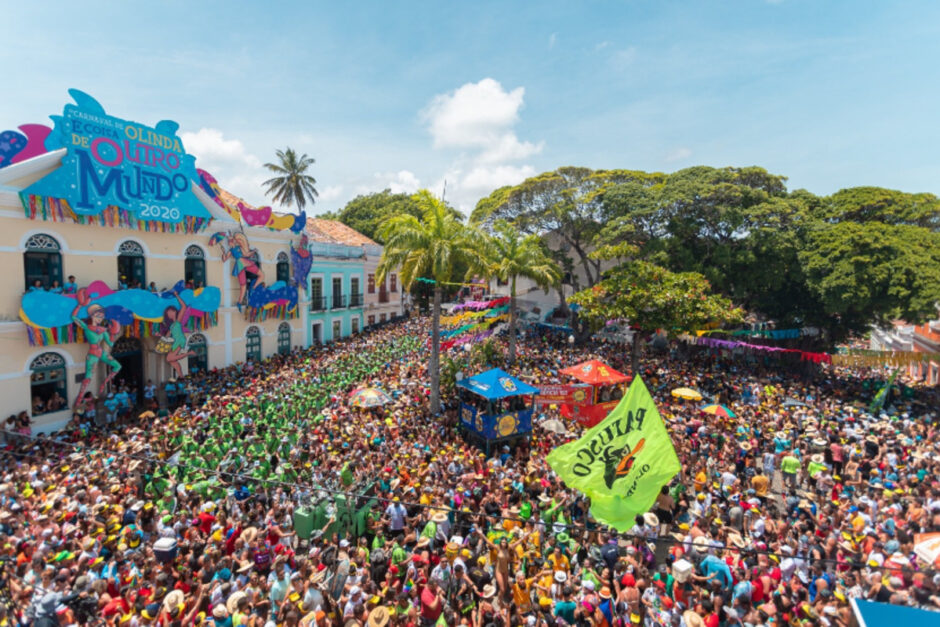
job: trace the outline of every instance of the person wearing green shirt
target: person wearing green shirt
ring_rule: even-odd
[[[791,452],[791,453],[783,457],[781,461],[781,469],[785,482],[790,489],[795,489],[798,484],[798,477],[802,464],[798,457],[796,457],[795,452]]]

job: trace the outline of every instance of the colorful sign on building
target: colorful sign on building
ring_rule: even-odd
[[[187,154],[177,133],[178,123],[164,119],[152,127],[108,115],[95,98],[72,88],[69,92],[76,104],[65,105],[63,116],[51,116],[56,126],[45,140],[45,148],[50,151],[65,148],[67,152],[60,167],[24,190],[22,196],[28,216],[56,220],[71,218],[77,222],[127,226],[147,230],[196,232],[206,226],[212,217],[191,189],[199,180],[195,167],[195,157]]]

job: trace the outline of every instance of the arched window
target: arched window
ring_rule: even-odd
[[[63,357],[53,352],[47,352],[39,355],[30,363],[31,379],[31,399],[32,415],[35,416],[65,409],[68,405],[67,388],[66,363]]]
[[[246,332],[246,360],[250,360],[255,363],[260,362],[261,358],[261,333],[257,326],[250,326]]]
[[[282,281],[289,284],[290,280],[290,263],[288,255],[284,252],[280,252],[277,256],[276,261],[276,277],[277,281]]]
[[[284,355],[291,353],[291,330],[290,325],[286,322],[282,322],[278,328],[278,353]]]
[[[207,371],[208,367],[207,342],[205,336],[199,333],[194,333],[189,337],[188,342],[189,350],[196,354],[188,357],[188,372],[191,373]]]
[[[26,291],[36,287],[36,281],[40,282],[39,287],[43,289],[56,289],[55,282],[60,289],[63,285],[61,254],[59,242],[53,237],[45,234],[37,234],[30,237],[26,242],[24,256],[24,268]]]
[[[185,251],[184,274],[184,278],[187,283],[191,282],[194,288],[204,287],[206,283],[205,256],[203,249],[196,245],[190,245]]]
[[[118,254],[118,273],[119,285],[126,288],[135,287],[143,289],[147,288],[144,250],[140,244],[132,240],[126,240],[119,245]]]

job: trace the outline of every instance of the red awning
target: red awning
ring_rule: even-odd
[[[608,385],[627,381],[630,377],[619,372],[597,360],[591,360],[559,371],[582,382],[593,385]]]

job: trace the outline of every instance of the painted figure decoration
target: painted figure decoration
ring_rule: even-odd
[[[107,322],[104,308],[98,304],[89,304],[91,300],[85,287],[77,291],[77,304],[72,312],[71,319],[76,325],[83,330],[89,347],[85,362],[85,373],[74,406],[78,408],[92,380],[96,367],[99,362],[111,368],[110,372],[102,382],[98,392],[99,396],[104,392],[108,384],[121,369],[120,363],[112,357],[111,353],[114,343],[121,331],[121,324],[115,320]],[[83,320],[78,315],[81,308],[86,307],[87,320]]]
[[[177,292],[176,297],[180,307],[170,305],[164,310],[163,317],[159,332],[161,336],[157,343],[155,350],[159,353],[164,354],[167,362],[173,369],[178,378],[183,376],[182,368],[179,362],[186,357],[193,356],[197,353],[185,349],[187,342],[183,327],[183,323],[188,313],[188,306]]]
[[[256,249],[251,248],[246,235],[240,232],[229,231],[227,234],[217,233],[210,238],[210,245],[218,244],[223,250],[222,261],[234,259],[231,274],[238,279],[240,289],[238,301],[239,311],[247,301],[246,297],[249,291],[264,284],[265,278],[260,266],[260,255]]]
[[[292,244],[290,249],[293,278],[293,285],[299,289],[302,286],[306,293],[309,289],[307,283],[307,278],[311,268],[313,258],[310,250],[308,246],[308,238],[305,233],[301,235],[300,241],[296,249]]]

